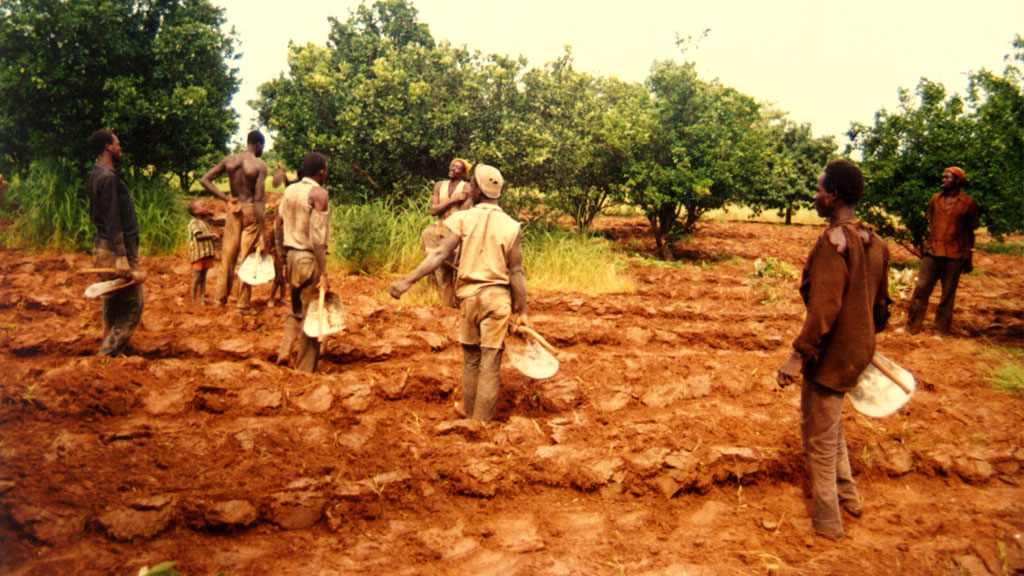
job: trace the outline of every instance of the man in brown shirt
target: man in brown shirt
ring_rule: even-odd
[[[843,395],[855,387],[858,376],[870,362],[875,350],[875,334],[885,327],[888,315],[887,273],[889,253],[885,242],[855,217],[854,208],[865,190],[863,175],[856,165],[846,160],[837,160],[829,163],[818,180],[815,207],[819,215],[828,218],[829,225],[812,250],[803,271],[800,292],[806,307],[805,323],[793,344],[794,352],[778,371],[778,384],[785,388],[802,372],[801,407],[802,444],[812,497],[812,524],[819,534],[834,540],[844,536],[840,507],[857,518],[862,512],[862,502],[853,478],[841,422]]]
[[[396,299],[409,290],[416,281],[437,269],[461,246],[461,258],[456,276],[456,296],[460,303],[461,324],[459,338],[464,352],[462,377],[464,410],[468,417],[486,422],[494,418],[500,385],[500,368],[505,339],[510,325],[530,324],[526,295],[526,283],[522,263],[520,225],[497,206],[504,182],[497,168],[481,164],[475,170],[467,193],[474,205],[470,210],[457,211],[444,221],[446,232],[438,249],[428,254],[421,264],[405,278],[394,283],[388,292]]]
[[[949,167],[942,173],[941,192],[933,195],[929,204],[927,218],[931,224],[929,236],[924,245],[924,252],[918,277],[909,308],[906,331],[912,334],[920,331],[929,299],[936,282],[941,282],[941,294],[935,318],[935,326],[941,333],[950,334],[955,295],[961,273],[972,271],[972,251],[975,240],[974,232],[979,223],[979,210],[976,202],[960,190],[966,179],[963,170],[958,167]]]

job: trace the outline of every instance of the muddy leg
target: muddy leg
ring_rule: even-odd
[[[462,376],[463,398],[463,406],[467,417],[472,417],[477,393],[477,385],[479,374],[481,358],[481,350],[479,346],[466,345],[462,345],[464,355],[463,357]]]
[[[143,291],[141,285],[133,285],[118,291],[108,298],[104,298],[103,305],[104,324],[109,326],[109,330],[106,331],[99,354],[116,357],[122,353],[130,337],[140,320],[143,307]]]
[[[475,400],[472,413],[467,408],[467,414],[472,414],[473,418],[485,422],[489,422],[494,418],[500,386],[500,367],[503,351],[500,349],[481,347],[480,367]]]
[[[293,346],[297,336],[301,330],[300,320],[290,313],[286,318],[284,332],[281,344],[278,351],[276,364],[280,365],[287,364],[290,359]]]
[[[841,458],[846,455],[845,445],[839,445],[844,439],[841,427],[841,412],[844,393],[834,391],[804,378],[801,393],[801,422],[802,442],[806,466],[812,494],[812,524],[819,534],[838,536],[843,535],[843,527],[840,515],[838,477],[849,476],[843,480],[848,494],[853,480],[849,470],[848,458]]]

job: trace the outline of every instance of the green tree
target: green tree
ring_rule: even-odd
[[[884,234],[919,255],[928,231],[926,212],[930,196],[938,191],[939,180],[944,167],[959,165],[968,173],[968,191],[979,204],[982,225],[997,235],[1021,230],[1024,225],[1020,217],[1024,210],[1023,169],[1021,161],[1024,156],[1024,85],[1021,80],[1020,62],[1024,61],[1024,44],[1018,36],[1014,42],[1015,54],[1001,77],[985,70],[971,74],[967,98],[948,93],[944,85],[922,78],[914,94],[901,88],[899,108],[893,112],[878,110],[873,127],[855,122],[850,128],[851,149],[860,151],[869,189],[863,201],[862,215]]]
[[[470,124],[467,101],[475,72],[473,55],[445,44],[436,45],[426,25],[416,22],[416,9],[403,0],[379,0],[369,7],[362,3],[344,23],[332,18],[328,46],[291,46],[288,74],[260,86],[260,98],[254,103],[262,123],[276,133],[275,146],[293,166],[307,150],[317,150],[329,156],[332,181],[340,182],[345,192],[365,199],[396,198],[427,189],[427,183],[444,172],[452,155],[467,149]]]
[[[235,71],[226,62],[234,58],[235,37],[222,32],[223,11],[204,0],[62,0],[0,0],[0,109],[0,155],[22,172],[34,158],[53,157],[78,160],[85,156],[85,142],[91,132],[104,126],[115,130],[126,144],[126,161],[133,166],[150,166],[179,175],[185,187],[190,182],[189,171],[198,168],[201,157],[223,149],[236,126],[229,100],[239,86]]]
[[[816,188],[816,179],[829,158],[836,150],[836,144],[831,136],[814,138],[809,124],[798,124],[785,119],[783,114],[776,112],[764,112],[749,138],[745,139],[747,166],[740,174],[743,202],[757,214],[764,210],[775,210],[787,225],[791,223],[793,210],[811,205]]]
[[[639,146],[639,151],[628,169],[628,199],[646,214],[662,257],[671,258],[671,242],[680,235],[690,232],[703,214],[723,206],[739,195],[747,151],[756,150],[751,139],[756,136],[751,129],[759,119],[759,107],[753,99],[716,81],[709,82],[699,79],[693,62],[680,63],[666,61],[655,64],[647,83],[653,102],[653,119]]]

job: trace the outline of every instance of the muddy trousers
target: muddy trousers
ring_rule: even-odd
[[[301,250],[289,250],[287,258],[287,278],[291,300],[291,310],[286,318],[283,338],[278,353],[278,362],[282,363],[290,356],[293,343],[298,339],[298,353],[294,365],[295,370],[312,373],[316,371],[320,349],[320,342],[315,338],[308,337],[301,328],[309,305],[318,295],[317,284],[320,274],[313,252]]]
[[[142,284],[135,284],[106,295],[102,297],[102,306],[103,338],[99,354],[115,358],[122,353],[141,318],[144,294]],[[115,253],[97,243],[93,249],[93,263],[96,268],[113,268],[116,260]],[[128,264],[134,269],[138,269],[138,258],[131,258]],[[114,279],[114,275],[103,275],[104,280]]]
[[[491,421],[495,414],[500,386],[500,368],[503,350],[463,344],[462,348],[464,353],[462,373],[463,403],[467,417],[485,422]]]
[[[840,512],[840,502],[849,500],[860,504],[860,496],[857,490],[849,461],[848,451],[841,424],[842,405],[845,393],[835,391],[804,378],[801,391],[801,432],[803,449],[812,498],[811,520],[815,530],[819,533],[841,536],[843,528]]]
[[[224,305],[231,291],[236,274],[235,270],[240,256],[244,260],[254,249],[262,233],[255,212],[255,206],[251,204],[244,204],[239,212],[227,212],[225,226],[222,243],[222,264],[215,294],[215,302],[220,305]],[[251,296],[251,286],[240,281],[238,299],[236,303],[236,308],[248,308]]]
[[[946,333],[950,332],[955,297],[959,279],[964,266],[965,259],[940,257],[926,254],[922,259],[917,282],[911,300],[908,312],[907,331],[913,333],[919,331],[923,322],[929,298],[937,282],[941,282],[941,294],[935,318],[936,328],[941,332]]]

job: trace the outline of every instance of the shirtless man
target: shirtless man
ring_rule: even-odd
[[[456,211],[467,209],[473,206],[468,194],[469,187],[466,178],[472,165],[467,161],[457,157],[449,165],[448,180],[435,182],[429,208],[431,216],[438,216],[438,221],[425,229],[420,238],[426,253],[430,253],[440,246],[447,230],[443,223],[446,218]],[[444,308],[455,308],[455,257],[454,255],[435,271],[435,278]]]
[[[201,178],[200,183],[208,192],[227,203],[228,209],[222,243],[222,268],[214,298],[217,306],[224,306],[231,290],[239,254],[243,259],[257,246],[257,251],[264,252],[265,206],[265,184],[267,169],[265,163],[258,159],[262,155],[265,139],[259,131],[251,131],[247,138],[247,146],[244,152],[226,157]],[[236,308],[240,311],[250,311],[251,286],[241,282]],[[231,197],[224,194],[213,182],[225,172],[229,175]]]

